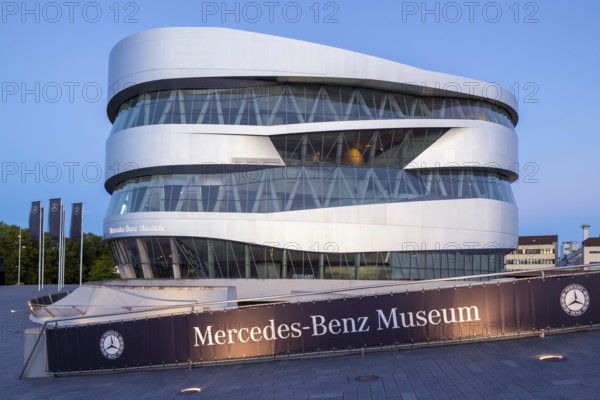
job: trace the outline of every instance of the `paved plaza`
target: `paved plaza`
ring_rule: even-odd
[[[322,358],[283,360],[220,366],[198,367],[190,369],[151,370],[134,372],[18,380],[23,363],[24,330],[35,326],[28,319],[26,300],[38,296],[37,287],[28,286],[20,287],[0,287],[0,316],[2,323],[0,374],[1,395],[3,399],[178,399],[297,399],[583,399],[600,399],[600,329],[525,339],[431,347]],[[544,362],[537,359],[544,354],[562,354],[568,359],[562,362]],[[180,390],[196,386],[202,389],[200,393],[180,396]],[[54,286],[44,291],[48,293],[57,290]]]

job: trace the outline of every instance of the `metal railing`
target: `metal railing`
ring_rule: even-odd
[[[553,277],[572,275],[582,275],[600,272],[600,264],[583,265],[534,269],[487,274],[483,274],[416,281],[392,281],[383,283],[345,288],[332,289],[312,292],[297,293],[250,298],[214,301],[199,303],[172,305],[119,312],[113,312],[104,314],[86,315],[60,318],[45,322],[27,359],[19,377],[21,379],[28,366],[31,359],[36,350],[41,338],[45,334],[49,323],[54,322],[53,326],[58,326],[58,322],[63,322],[136,314],[159,311],[178,310],[189,308],[189,313],[197,312],[195,307],[202,307],[204,312],[208,306],[242,302],[265,303],[269,304],[256,304],[239,307],[232,307],[218,308],[221,310],[257,307],[284,302],[283,300],[292,298],[296,301],[300,298],[321,295],[333,294],[363,290],[386,288],[395,288],[425,283],[429,284],[433,283],[460,282],[456,287],[479,285],[485,285],[491,283],[500,283],[499,279],[505,278],[522,279],[542,279]],[[417,290],[425,291],[438,290],[441,286],[436,287],[423,287]],[[74,305],[64,305],[65,308],[79,307]],[[59,306],[57,305],[36,306],[38,307]],[[496,277],[496,279],[481,280],[481,279]],[[139,318],[131,318],[127,320],[135,320]],[[464,281],[477,280],[474,282],[466,282]],[[553,273],[563,271],[568,273]],[[199,284],[204,280],[198,279]],[[364,295],[377,295],[377,293]],[[546,272],[552,272],[549,276]]]
[[[382,283],[344,288],[331,289],[299,293],[295,293],[258,297],[206,302],[188,302],[184,304],[170,305],[154,307],[144,306],[143,310],[132,310],[102,314],[76,316],[59,318],[52,320],[56,322],[92,318],[98,318],[155,311],[174,310],[191,307],[190,312],[196,312],[195,307],[203,307],[243,302],[262,303],[272,303],[291,298],[298,300],[299,298],[341,293],[373,289],[403,287],[425,284],[453,282],[461,281],[461,286],[494,282],[492,279],[484,280],[481,279],[496,277],[503,278],[507,277],[516,279],[520,276],[524,279],[543,278],[559,274],[546,274],[546,272],[570,271],[574,274],[577,269],[582,273],[600,271],[600,265],[583,265],[560,267],[552,267],[528,270],[522,270],[487,274],[483,274],[414,281],[391,281]],[[51,306],[58,308],[62,307],[71,309],[75,307],[85,307],[89,305],[37,305],[38,309]],[[440,287],[424,287],[417,290],[436,290]],[[246,307],[253,307],[260,306],[260,304],[254,304]],[[464,283],[471,280],[475,280],[475,282]],[[132,309],[137,306],[127,306]],[[202,283],[202,279],[196,281]],[[236,306],[230,308],[241,308]]]
[[[28,301],[28,305],[32,307],[42,307],[51,305],[56,302],[67,296],[71,293],[70,291],[58,292],[60,293],[49,294],[32,299]]]

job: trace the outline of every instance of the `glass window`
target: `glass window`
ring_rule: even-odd
[[[201,89],[165,90],[141,94],[126,101],[119,108],[112,132],[137,126],[159,124],[225,124],[248,125],[277,125],[348,120],[422,118],[477,119],[514,127],[506,110],[498,105],[479,100],[428,96],[418,97],[406,94],[385,92],[370,89],[325,85],[276,84],[272,85],[225,89]]]

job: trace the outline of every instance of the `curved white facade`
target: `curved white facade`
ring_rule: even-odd
[[[141,32],[119,42],[110,54],[108,116],[114,124],[106,150],[106,189],[113,195],[103,230],[125,277],[209,277],[375,279],[416,279],[495,272],[502,268],[502,255],[517,244],[517,209],[510,188],[517,162],[517,105],[510,91],[489,83],[427,71],[349,51],[280,37],[218,28],[168,28]]]
[[[286,38],[257,33],[219,28],[163,28],[145,31],[128,37],[119,42],[111,52],[108,85],[112,97],[129,87],[155,81],[187,78],[212,77],[276,77],[279,82],[303,82],[365,84],[375,88],[397,87],[406,90],[413,85],[412,90],[430,93],[446,91],[487,98],[504,105],[511,113],[513,118],[517,119],[517,103],[512,92],[494,83],[429,71],[371,56],[337,48]]]

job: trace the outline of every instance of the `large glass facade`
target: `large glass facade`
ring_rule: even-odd
[[[171,238],[155,237],[110,240],[110,244],[118,265],[131,265],[137,277],[144,277],[143,267],[150,268],[155,278],[180,276],[184,278],[249,278],[272,279],[344,279],[381,280],[400,279],[405,280],[432,279],[500,272],[502,268],[503,255],[509,250],[495,249],[464,250],[447,245],[445,249],[412,251],[357,253],[336,253],[334,243],[325,244],[322,252],[301,251],[296,243],[288,243],[282,248],[278,248],[213,239],[182,237]]]
[[[140,94],[123,103],[119,109],[111,132],[139,126],[165,124],[275,125],[336,121],[378,120],[395,119],[459,119],[488,121],[514,128],[514,123],[505,109],[491,102],[463,98],[420,96],[360,88],[303,84],[265,84],[251,87],[164,90]]]
[[[319,132],[270,136],[271,141],[286,165],[325,166],[389,167],[401,168],[405,167],[449,130],[442,128],[406,128],[400,129],[363,130]]]
[[[484,198],[514,203],[508,177],[494,172],[463,169],[412,170],[403,168],[443,135],[448,129],[401,129],[325,132],[272,136],[271,140],[287,167],[269,167],[237,165],[234,172],[216,173],[203,173],[203,166],[197,166],[199,173],[187,174],[152,175],[127,180],[117,185],[112,195],[108,216],[136,212],[171,211],[183,212],[228,212],[263,213],[406,201],[472,198]],[[213,169],[215,165],[207,165],[205,170]]]
[[[514,203],[514,198],[507,178],[492,172],[437,170],[412,172],[400,169],[345,167],[281,167],[251,171],[217,174],[184,174],[147,176],[128,180],[118,185],[112,196],[107,215],[117,215],[136,212],[157,212],[162,211],[185,212],[219,212],[264,213],[407,201],[482,198]]]

